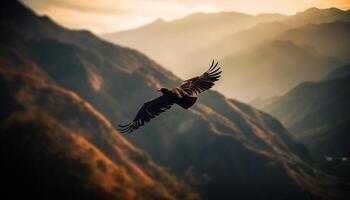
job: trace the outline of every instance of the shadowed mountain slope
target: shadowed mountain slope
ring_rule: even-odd
[[[59,87],[42,77],[14,70],[3,71],[3,67],[0,72],[1,98],[1,103],[4,108],[0,112],[1,152],[1,179],[6,184],[2,186],[4,190],[2,194],[4,198],[15,199],[18,195],[41,199],[145,199],[180,199],[184,198],[195,199],[196,195],[186,186],[178,182],[164,169],[158,166],[146,155],[132,145],[115,131],[109,121],[105,118],[88,103],[72,92]],[[20,193],[13,192],[14,190],[21,191]]]
[[[345,198],[345,194],[339,191],[342,182],[311,167],[306,161],[310,160],[309,154],[304,147],[294,141],[286,130],[277,120],[266,114],[237,101],[228,99],[216,92],[207,92],[194,107],[187,111],[177,107],[157,118],[134,134],[124,136],[132,143],[148,153],[157,163],[167,167],[179,178],[190,184],[206,199],[230,199],[234,198],[245,199],[267,198],[272,199],[304,199],[311,195],[316,197],[333,198]],[[28,73],[40,77],[44,77],[50,82],[75,92],[110,120],[113,126],[133,118],[140,104],[157,96],[155,89],[161,86],[173,87],[180,83],[179,79],[145,56],[137,51],[110,44],[85,31],[71,31],[60,27],[47,18],[39,18],[19,4],[14,3],[7,6],[2,13],[0,26],[2,31],[8,33],[1,40],[1,53],[0,62],[4,71],[18,70],[22,73]],[[110,141],[103,134],[97,133],[100,138],[91,138],[91,142]],[[69,116],[75,114],[69,109],[59,109],[59,112],[67,112]],[[89,124],[84,118],[72,125]],[[91,133],[95,128],[88,128]],[[188,193],[182,191],[182,195]]]
[[[301,84],[274,102],[264,108],[266,110],[271,113],[285,123],[286,126],[291,128],[291,130],[297,134],[317,128],[321,126],[328,126],[347,119],[347,116],[349,112],[350,105],[348,102],[350,91],[349,86],[350,76],[319,82],[306,82]]]
[[[348,130],[350,106],[350,90],[348,86],[350,83],[350,75],[340,76],[339,72],[344,70],[336,70],[326,77],[335,76],[331,74],[337,74],[338,78],[330,79],[318,82],[309,82],[303,83],[296,87],[286,94],[265,106],[262,109],[277,117],[298,136],[300,141],[307,144],[316,158],[320,158],[326,155],[341,156],[349,156],[350,151],[347,144],[340,141],[346,141]]]
[[[345,77],[350,75],[350,64],[346,65],[345,65],[341,67],[340,67],[337,69],[328,74],[327,75],[324,79],[325,80],[335,79],[338,78]]]
[[[293,89],[289,92],[266,105],[262,109],[279,118],[289,128],[299,141],[306,145],[319,165],[325,170],[340,177],[350,179],[349,171],[350,167],[349,159],[350,157],[350,151],[348,143],[349,139],[350,111],[350,91],[349,87],[350,81],[350,77],[348,73],[348,66],[344,66],[327,75],[325,80],[318,82],[309,82],[303,83]]]

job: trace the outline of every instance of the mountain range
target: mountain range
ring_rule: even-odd
[[[158,61],[166,67],[182,77],[185,78],[200,72],[200,68],[205,65],[208,59],[215,58],[220,59],[226,74],[223,78],[223,82],[217,86],[226,96],[237,98],[243,101],[248,102],[256,98],[265,98],[282,94],[304,81],[317,81],[338,66],[349,62],[349,33],[350,11],[345,11],[335,8],[323,9],[311,8],[290,16],[277,15],[267,18],[263,15],[253,16],[254,22],[244,27],[238,24],[246,22],[235,15],[215,19],[218,25],[223,21],[228,21],[231,17],[230,24],[221,29],[225,34],[215,35],[210,34],[211,26],[195,21],[187,27],[186,31],[176,29],[178,23],[189,20],[194,16],[202,16],[204,21],[208,16],[220,16],[220,13],[212,14],[191,15],[184,18],[168,22],[162,22],[162,26],[155,28],[151,24],[135,29],[101,36],[112,42],[140,50]],[[197,26],[201,27],[201,33],[196,33]],[[196,45],[197,39],[206,44]],[[184,31],[187,35],[181,35]],[[180,52],[177,50],[180,44]],[[152,34],[151,38],[146,36]]]
[[[287,128],[296,136],[297,140],[305,144],[309,149],[313,156],[320,164],[324,165],[325,159],[334,166],[326,168],[328,171],[341,177],[349,179],[350,177],[348,170],[350,166],[348,159],[350,156],[350,150],[348,146],[350,117],[349,113],[350,103],[350,93],[349,86],[350,82],[349,69],[349,65],[345,65],[327,75],[323,80],[316,82],[305,82],[297,86],[284,95],[266,103],[262,103],[261,109],[272,114],[282,121]]]
[[[157,96],[156,89],[162,86],[173,87],[182,82],[179,78],[140,52],[109,43],[86,31],[74,31],[63,28],[47,17],[40,17],[16,1],[8,1],[1,8],[0,20],[1,36],[0,40],[1,91],[3,108],[0,113],[1,133],[1,164],[1,177],[6,181],[5,192],[15,188],[24,191],[33,197],[45,199],[49,197],[71,199],[91,197],[91,199],[112,199],[125,197],[131,199],[143,198],[154,199],[195,199],[201,197],[205,199],[266,199],[285,199],[332,198],[345,199],[348,195],[342,180],[326,174],[312,166],[312,159],[305,146],[295,141],[279,121],[267,114],[236,100],[229,99],[214,91],[202,95],[196,106],[187,111],[175,108],[148,124],[135,134],[122,135],[113,128],[118,124],[131,120],[142,103]]]
[[[238,31],[250,28],[261,22],[267,22],[285,18],[286,16],[278,14],[263,14],[255,16],[236,12],[223,12],[219,13],[198,13],[192,14],[183,18],[174,20],[169,22],[159,19],[151,23],[141,27],[116,33],[103,34],[103,38],[118,44],[134,48],[155,59],[170,70],[174,72],[181,77],[188,75],[188,69],[178,70],[181,66],[185,66],[192,63],[188,61],[194,53],[203,52],[209,44],[214,43],[218,39],[232,34]],[[213,59],[212,57],[209,57],[204,60]]]

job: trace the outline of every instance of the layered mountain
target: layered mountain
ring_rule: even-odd
[[[350,152],[346,140],[348,131],[350,104],[349,105],[350,91],[348,86],[350,82],[350,75],[339,76],[340,71],[346,72],[346,70],[337,70],[326,77],[333,77],[333,79],[328,79],[318,82],[306,82],[299,85],[283,96],[263,107],[263,109],[282,120],[286,126],[290,128],[294,134],[300,136],[300,140],[308,144],[316,157],[319,158],[327,155],[348,157]],[[338,69],[346,69],[346,65],[345,67]],[[333,75],[338,74],[338,77]]]
[[[182,76],[195,74],[200,72],[200,67],[205,65],[208,58],[217,58],[222,60],[223,68],[229,75],[223,77],[225,84],[219,84],[219,89],[227,96],[234,97],[246,102],[250,101],[256,98],[264,98],[283,94],[301,82],[318,80],[334,69],[333,67],[348,62],[349,56],[349,33],[350,12],[334,8],[324,9],[311,8],[291,16],[272,18],[258,22],[249,27],[237,30],[213,37],[209,32],[204,39],[203,37],[207,32],[202,31],[198,33],[191,32],[191,35],[184,38],[162,35],[160,30],[150,25],[137,29],[109,35],[106,39],[116,43],[139,49],[157,60],[169,58],[169,62],[163,62],[167,68],[171,69]],[[167,26],[166,30],[171,30],[172,35],[186,33],[192,28],[184,30],[174,30],[169,27],[176,27],[170,22],[164,22]],[[198,40],[204,44],[193,49],[192,41]],[[200,25],[203,29],[211,26],[194,21],[193,27]],[[148,38],[142,30],[147,30],[152,33],[152,38]],[[182,46],[180,51],[174,50],[176,45]],[[180,70],[180,66],[192,66],[189,68]],[[173,43],[167,43],[163,40],[171,41]],[[226,25],[230,30],[230,25]],[[167,49],[172,51],[168,53]]]
[[[309,10],[291,17],[283,21],[270,23],[260,24],[251,29],[237,33],[231,36],[224,38],[219,42],[210,47],[209,55],[218,52],[224,56],[223,65],[227,67],[230,72],[230,76],[226,78],[226,84],[221,85],[219,89],[229,96],[237,96],[241,99],[247,101],[257,98],[267,98],[271,96],[280,95],[288,91],[298,84],[304,81],[316,81],[322,78],[337,66],[349,62],[350,48],[349,50],[350,42],[348,35],[350,34],[349,12],[337,10],[344,15],[325,18],[316,18],[320,15],[311,15]],[[302,21],[304,15],[316,17],[313,24],[305,24],[309,20]],[[327,10],[318,10],[318,13],[328,13],[333,9]],[[301,20],[297,25],[290,21],[296,21],[296,19]],[[330,21],[334,19],[343,21]],[[236,87],[235,91],[230,87]],[[317,22],[326,22],[320,24]]]
[[[350,156],[350,151],[348,143],[349,139],[350,123],[350,91],[349,86],[350,82],[349,69],[348,65],[338,69],[326,76],[325,80],[317,82],[306,82],[299,85],[283,96],[273,101],[262,107],[262,109],[279,118],[289,128],[299,141],[303,143],[307,146],[318,163],[322,168],[328,172],[349,180],[350,176],[349,172],[350,166],[349,160]]]
[[[286,16],[278,14],[263,14],[255,16],[234,12],[222,12],[220,13],[198,13],[192,14],[183,18],[167,22],[159,19],[151,23],[136,29],[103,35],[104,38],[115,43],[137,49],[160,62],[163,65],[181,77],[185,77],[190,73],[196,72],[189,69],[178,70],[183,66],[193,65],[191,54],[199,53],[206,49],[208,45],[216,41],[221,38],[242,30],[250,28],[261,22],[267,22],[284,19]],[[212,55],[206,59],[218,58],[218,55]]]
[[[341,63],[338,59],[331,57],[326,57],[319,53],[313,48],[309,46],[296,44],[292,41],[286,40],[273,40],[262,44],[252,49],[240,53],[236,53],[221,60],[225,70],[229,75],[223,78],[222,83],[218,88],[226,94],[233,96],[237,96],[241,99],[248,101],[258,97],[263,98],[282,94],[290,89],[294,86],[306,80],[311,80],[315,81],[323,77],[332,70],[336,66]]]
[[[349,88],[345,86],[349,85],[349,76],[330,80],[318,82],[306,82],[301,84],[276,101],[267,106],[265,109],[280,119],[296,133],[316,128],[323,124],[324,125],[329,125],[342,120],[346,120],[348,105],[347,100],[349,93]]]
[[[159,193],[150,186],[145,189],[150,198],[196,198],[187,187],[171,178],[168,172],[159,167],[139,150],[136,156],[132,153],[133,145],[148,153],[156,163],[166,167],[179,179],[186,182],[205,199],[231,199],[235,198],[244,199],[266,198],[273,199],[305,199],[310,196],[328,198],[346,198],[347,194],[342,190],[343,182],[314,168],[308,163],[311,159],[304,146],[294,141],[286,129],[274,118],[247,105],[234,100],[230,100],[216,92],[208,92],[201,96],[196,106],[186,111],[176,107],[157,118],[134,134],[122,136],[111,127],[131,120],[141,104],[157,96],[156,87],[173,87],[179,84],[181,80],[141,53],[106,42],[86,31],[73,31],[64,29],[46,17],[39,17],[17,2],[12,2],[2,7],[0,24],[2,34],[0,46],[0,62],[7,89],[4,95],[8,99],[4,113],[8,113],[13,109],[23,112],[23,106],[19,106],[14,102],[19,101],[24,105],[35,105],[32,111],[31,118],[24,114],[9,118],[4,114],[8,125],[1,127],[7,132],[18,134],[16,127],[31,130],[32,124],[42,130],[46,143],[33,133],[33,139],[37,139],[39,144],[50,144],[41,146],[20,143],[25,152],[19,151],[11,152],[11,148],[5,146],[4,151],[10,151],[5,158],[18,160],[22,153],[29,153],[25,157],[32,156],[31,149],[35,152],[54,146],[59,150],[63,148],[67,156],[62,158],[70,163],[71,155],[70,148],[81,152],[86,143],[95,146],[96,155],[105,156],[121,168],[125,168],[125,176],[129,176],[131,184],[140,178],[140,186],[130,189],[136,198],[143,186],[152,183],[158,185]],[[52,85],[69,95],[65,98],[47,89],[45,85]],[[62,165],[59,170],[71,172],[72,165]],[[53,155],[49,150],[47,154],[43,153],[40,160],[46,160]],[[91,119],[91,110],[94,110],[100,124]],[[65,138],[69,145],[62,147],[59,138]],[[89,163],[95,156],[76,160]],[[74,138],[82,138],[87,142],[78,143]],[[20,74],[18,78],[12,78],[11,73]],[[13,163],[9,162],[5,169],[10,169]],[[20,81],[27,77],[33,77],[28,81]],[[115,141],[122,141],[128,144],[118,148],[124,143]],[[108,133],[99,131],[108,128]],[[36,112],[43,112],[44,118]],[[107,123],[103,115],[112,123]],[[63,163],[54,159],[53,163]],[[119,188],[129,189],[123,185]],[[84,189],[92,188],[84,185]],[[106,180],[112,184],[113,180]],[[134,145],[129,144],[125,138]],[[83,184],[85,179],[80,179]],[[145,177],[146,181],[139,177]],[[69,173],[66,177],[71,178]]]
[[[345,65],[341,67],[340,67],[337,69],[326,75],[328,76],[324,77],[324,80],[336,79],[337,78],[345,77],[350,75],[350,64],[346,65]]]
[[[338,45],[343,41],[347,41],[349,39],[342,34],[340,36],[340,38],[333,36],[336,34],[342,33],[348,26],[343,24],[343,27],[336,27],[331,23],[339,21],[338,25],[342,22],[350,22],[350,11],[343,11],[335,8],[325,9],[310,8],[304,11],[277,21],[266,22],[262,22],[248,29],[237,32],[218,39],[218,40],[212,43],[205,49],[198,53],[194,53],[194,57],[201,63],[203,62],[200,56],[207,55],[216,55],[222,58],[248,49],[263,43],[267,40],[276,40],[276,36],[278,40],[287,40],[295,41],[292,39],[305,38],[302,41],[296,40],[298,44],[309,45],[313,40],[312,44],[317,45],[323,45],[323,46],[330,45],[328,50],[334,47],[339,48],[339,46],[346,46],[346,44],[342,45]],[[299,37],[293,38],[294,37],[287,38],[281,37],[279,35],[287,31],[287,35],[294,33]],[[333,43],[328,42],[335,38],[339,39]],[[319,24],[325,24],[320,27],[316,25]],[[324,44],[322,39],[325,39],[326,43]],[[309,43],[301,43],[303,42],[311,42]],[[338,31],[337,28],[341,28]],[[310,39],[312,41],[306,41]],[[338,33],[334,32],[339,31]]]
[[[327,23],[335,21],[350,21],[350,10],[343,10],[333,7],[324,9],[320,9],[315,7],[313,7],[298,13],[294,16],[290,17],[284,21],[288,24],[295,27],[297,26],[309,24],[316,24]]]
[[[340,60],[345,63],[350,62],[350,40],[349,36],[350,32],[350,21],[335,21],[331,22],[319,24],[311,24],[297,28],[288,30],[279,36],[278,35],[278,39],[292,41],[296,44],[301,45],[305,45],[309,46],[313,48],[322,55],[336,58]]]

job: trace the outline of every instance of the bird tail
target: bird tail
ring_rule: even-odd
[[[190,108],[196,101],[197,99],[197,97],[186,96],[182,98],[177,102],[175,103],[177,104],[183,108],[186,109]]]

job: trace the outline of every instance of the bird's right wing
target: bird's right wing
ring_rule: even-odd
[[[135,130],[142,126],[147,122],[148,122],[153,118],[157,116],[163,112],[171,108],[171,106],[175,103],[172,101],[167,97],[163,95],[151,101],[144,103],[142,107],[139,110],[136,116],[132,122],[128,124],[124,125],[119,125],[119,131],[123,133],[129,132],[130,133]]]

